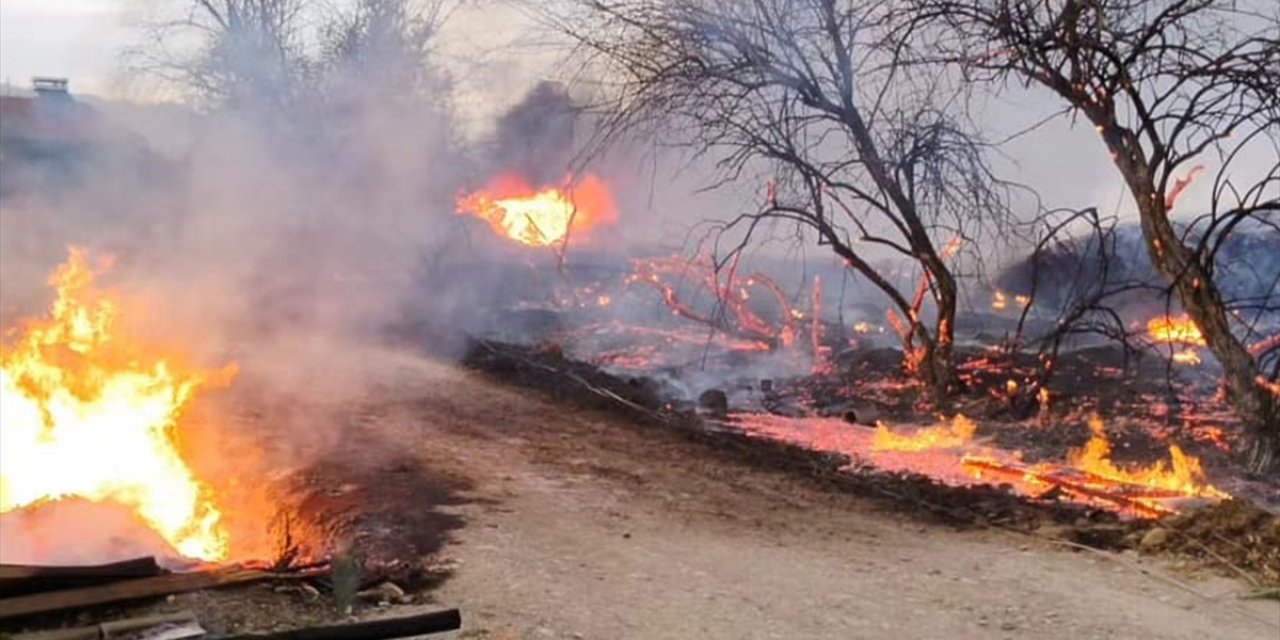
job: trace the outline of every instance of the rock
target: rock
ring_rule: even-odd
[[[721,418],[727,417],[728,409],[728,398],[724,391],[717,389],[710,389],[702,393],[698,399],[698,406],[699,412],[712,417]]]
[[[1143,535],[1139,544],[1139,549],[1144,553],[1154,553],[1162,549],[1168,543],[1170,535],[1168,530],[1160,527],[1154,527]]]
[[[383,582],[372,588],[358,592],[355,596],[360,600],[368,602],[386,603],[397,602],[404,598],[406,594],[400,587],[391,582]]]

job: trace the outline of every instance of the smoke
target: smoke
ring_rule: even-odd
[[[456,311],[491,283],[487,276],[445,279],[438,290],[424,288],[423,270],[449,271],[449,261],[467,257],[464,224],[454,212],[454,199],[478,160],[458,136],[449,76],[433,64],[430,44],[440,24],[433,15],[400,0],[365,0],[349,12],[329,17],[309,48],[284,22],[215,29],[182,56],[166,62],[197,99],[193,107],[90,106],[73,94],[32,98],[29,117],[5,119],[0,221],[0,319],[6,329],[43,310],[53,296],[45,281],[73,244],[115,261],[101,283],[124,294],[129,328],[155,345],[179,345],[183,356],[211,369],[236,362],[238,374],[230,388],[205,390],[191,411],[201,418],[182,434],[194,467],[225,499],[260,505],[263,496],[236,483],[307,465],[342,445],[355,405],[392,378],[394,349],[456,353],[463,342]],[[424,307],[431,331],[415,333],[416,345],[393,341],[391,332]],[[48,117],[63,102],[75,106],[76,114]],[[289,56],[259,55],[282,42]]]

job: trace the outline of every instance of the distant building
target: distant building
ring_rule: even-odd
[[[88,105],[74,99],[70,93],[68,78],[42,77],[32,77],[32,96],[0,95],[0,139],[8,143],[37,141],[43,143],[72,143],[82,141],[92,133],[97,123],[97,111]]]
[[[32,88],[38,96],[47,99],[69,99],[69,80],[65,78],[44,77],[38,76],[32,78]]]
[[[74,98],[69,90],[69,82],[66,78],[38,77],[32,79],[31,91],[21,96],[9,86],[0,98],[0,163],[4,171],[0,184],[0,198],[23,191],[38,189],[59,190],[81,183],[96,170],[94,162],[105,153],[127,153],[146,146],[127,139],[125,133],[106,124],[97,109]]]

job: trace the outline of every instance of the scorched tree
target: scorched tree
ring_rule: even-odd
[[[931,42],[944,58],[959,64],[973,80],[1014,80],[1050,91],[1088,121],[1101,138],[1128,191],[1140,223],[1148,255],[1178,301],[1197,326],[1225,372],[1225,389],[1251,437],[1246,464],[1256,472],[1273,471],[1280,462],[1280,401],[1275,380],[1280,371],[1263,371],[1259,346],[1268,343],[1236,316],[1215,272],[1215,256],[1228,237],[1241,227],[1280,229],[1280,27],[1280,3],[1267,0],[915,0],[916,20],[940,25]],[[1206,202],[1194,202],[1202,216],[1179,226],[1173,217],[1175,206],[1193,179],[1208,185]]]
[[[904,342],[906,367],[941,398],[957,388],[952,346],[958,293],[952,253],[972,251],[1006,220],[1005,189],[990,173],[981,142],[954,108],[962,90],[934,67],[904,64],[902,43],[913,36],[889,3],[858,0],[574,0],[571,12],[558,15],[558,26],[576,42],[583,61],[605,93],[604,139],[639,130],[717,161],[726,181],[738,180],[762,167],[766,177],[756,185],[765,195],[761,208],[731,219],[725,227],[742,231],[733,251],[743,248],[761,222],[790,221],[806,229],[887,296]],[[919,268],[920,278],[897,278],[879,266],[884,255],[903,258]]]

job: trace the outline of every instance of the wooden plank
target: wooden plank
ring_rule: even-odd
[[[176,573],[118,582],[104,585],[19,596],[0,600],[0,621],[37,614],[159,597],[171,594],[263,581],[277,577],[271,573],[234,568],[206,572]]]
[[[385,640],[445,632],[460,629],[462,619],[457,608],[391,618],[382,618],[332,626],[314,627],[267,634],[234,636],[222,640]]]
[[[128,578],[139,578],[160,575],[165,572],[152,557],[142,557],[108,564],[68,566],[30,565],[0,565],[0,595],[8,595],[70,588],[85,587]]]
[[[190,611],[182,611],[174,613],[160,614],[101,623],[96,625],[19,634],[13,637],[13,640],[97,640],[148,629],[162,625],[181,625],[197,623],[195,614]]]

